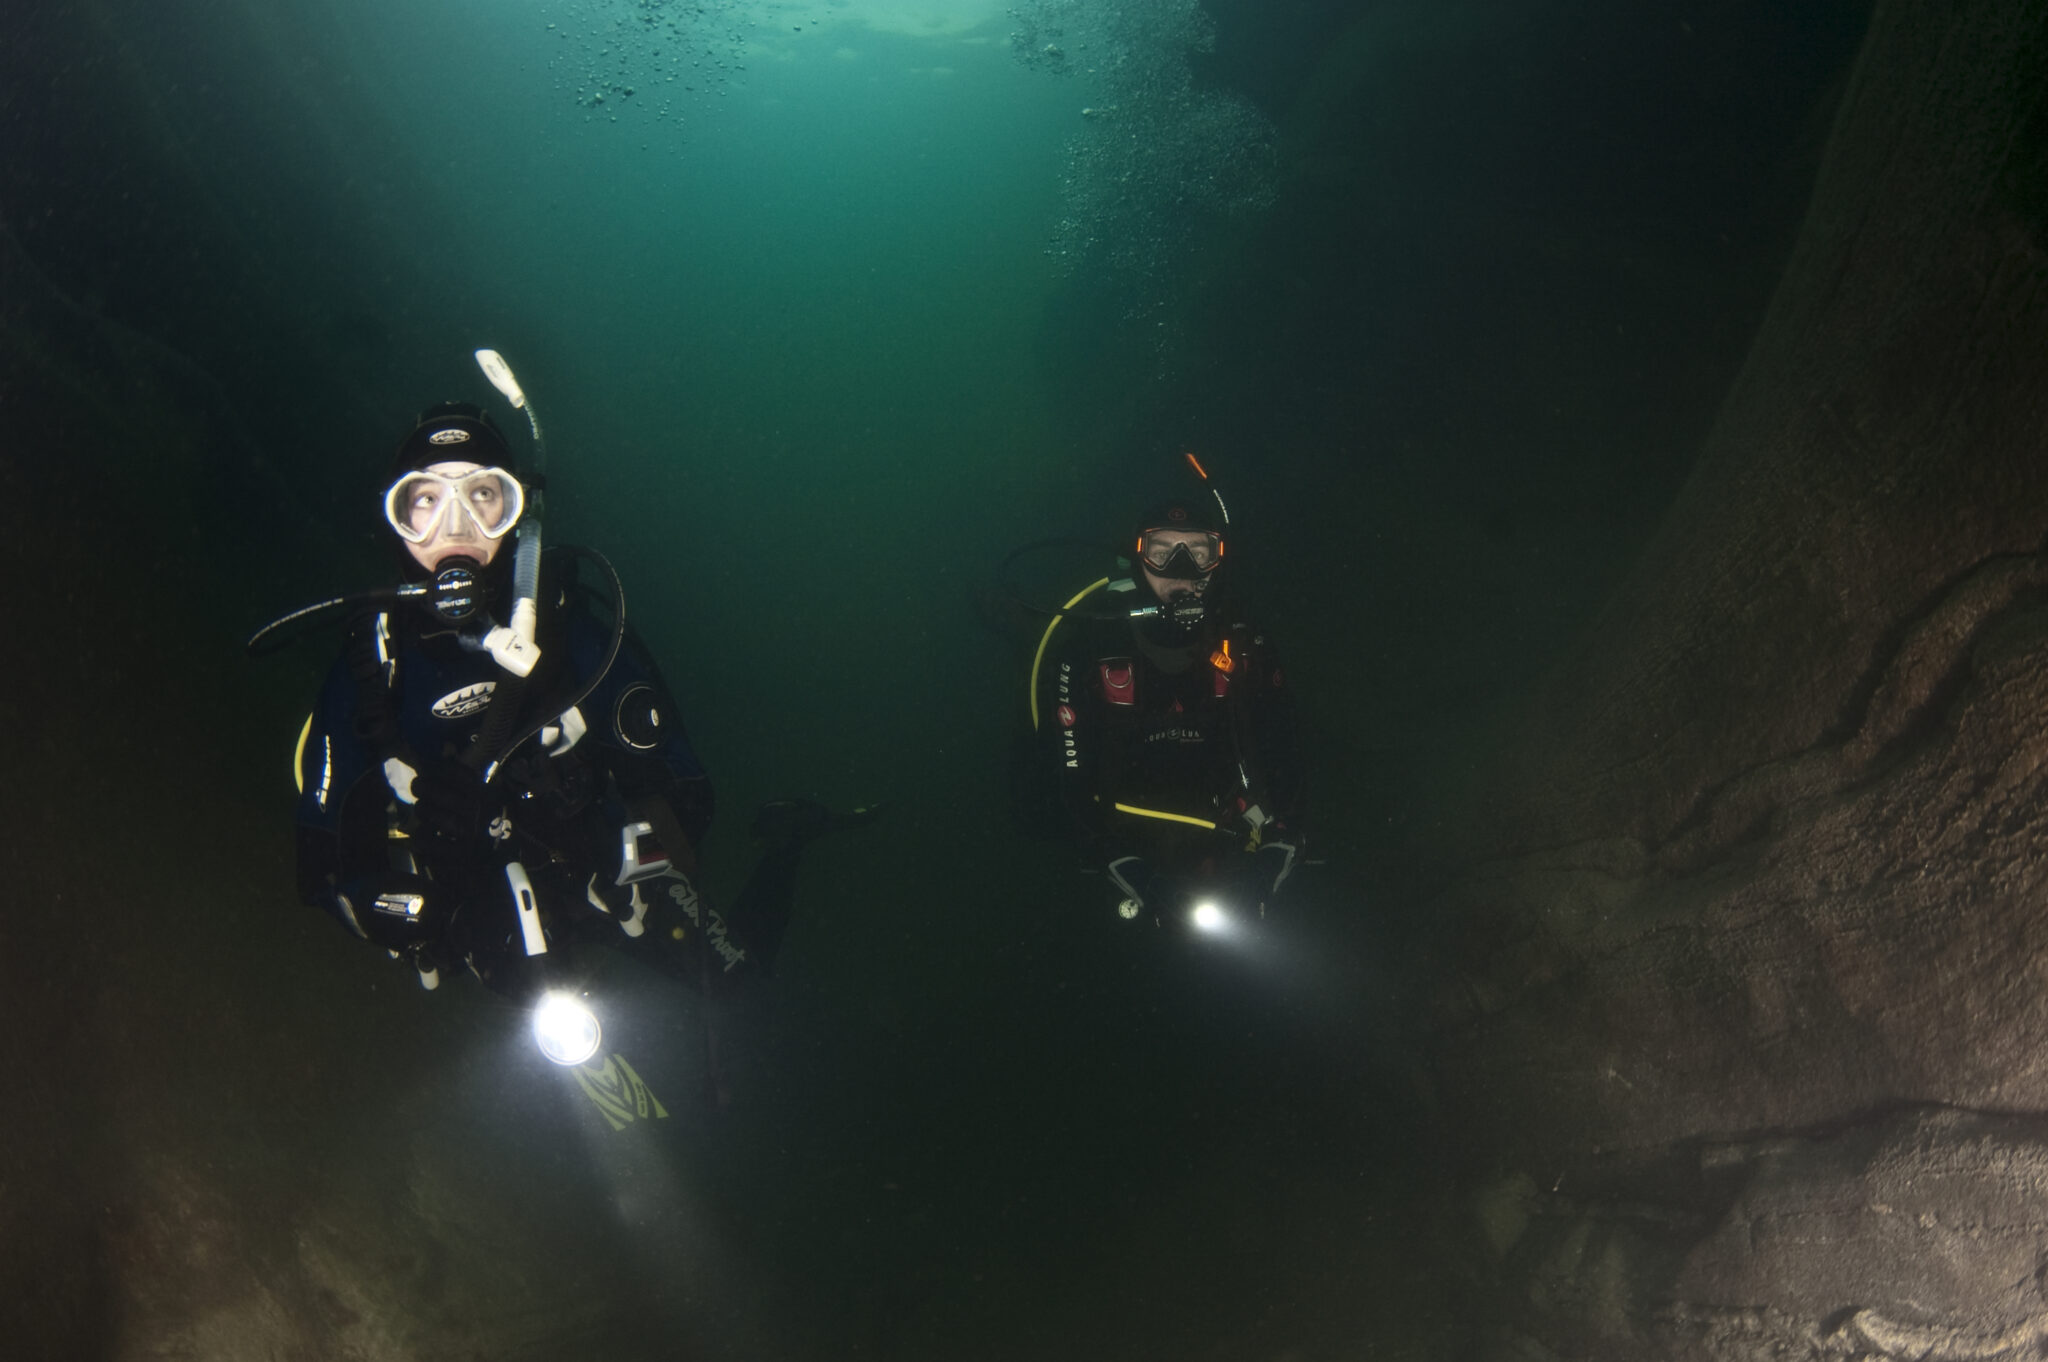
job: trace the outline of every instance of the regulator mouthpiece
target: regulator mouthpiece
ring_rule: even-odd
[[[1175,593],[1164,602],[1139,606],[1130,611],[1131,618],[1155,620],[1178,629],[1192,629],[1206,619],[1206,607],[1202,596],[1194,592]]]
[[[482,605],[481,564],[470,558],[458,556],[445,560],[435,574],[430,593],[430,606],[438,617],[450,623],[461,624],[474,617]]]

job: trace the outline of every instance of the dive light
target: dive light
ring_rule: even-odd
[[[555,990],[544,993],[533,1011],[532,1025],[535,1039],[544,1056],[558,1065],[571,1066],[582,1064],[596,1053],[602,1038],[601,1026],[595,1014],[577,996],[564,991]]]

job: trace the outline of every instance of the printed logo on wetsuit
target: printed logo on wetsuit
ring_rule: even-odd
[[[721,972],[729,972],[747,960],[746,952],[730,937],[725,923],[716,910],[703,907],[693,887],[685,880],[669,885],[668,896],[684,913],[692,924],[700,927],[723,963]],[[710,925],[704,926],[703,917],[709,915]]]
[[[431,711],[435,716],[444,719],[456,719],[478,712],[488,705],[497,683],[487,680],[445,695],[432,704]]]
[[[460,429],[444,429],[433,433],[428,437],[429,443],[438,446],[450,445],[467,442],[471,437],[468,431]]]
[[[1078,769],[1080,765],[1076,748],[1075,731],[1076,713],[1071,704],[1072,686],[1071,663],[1061,662],[1060,667],[1057,693],[1060,701],[1057,711],[1062,730],[1062,741],[1064,762],[1066,769]]]

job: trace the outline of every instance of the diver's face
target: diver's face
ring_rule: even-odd
[[[443,507],[438,499],[448,494],[447,486],[424,482],[400,509],[415,530],[433,529],[428,538],[418,543],[406,541],[406,549],[419,564],[433,573],[450,557],[467,557],[486,567],[492,562],[502,541],[482,534],[480,526],[495,527],[508,511],[495,487],[486,481],[469,489],[464,500]],[[466,474],[477,472],[484,466],[468,462],[447,462],[431,465],[425,471],[459,484]]]
[[[1140,544],[1140,560],[1146,581],[1155,596],[1163,602],[1178,596],[1205,594],[1209,584],[1209,577],[1188,578],[1166,577],[1153,570],[1154,566],[1167,566],[1177,549],[1185,547],[1197,567],[1208,568],[1216,562],[1220,551],[1219,537],[1206,531],[1155,529],[1145,533]]]

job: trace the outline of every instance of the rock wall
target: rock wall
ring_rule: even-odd
[[[2048,231],[2042,9],[2026,0],[1953,6],[1900,0],[1880,6],[1843,104],[1794,257],[1700,461],[1642,565],[1597,622],[1583,652],[1546,690],[1516,757],[1499,841],[1527,847],[1616,834],[1655,844],[1706,813],[1730,781],[1854,733],[1907,630],[1975,567],[1995,555],[2033,551],[2048,525],[2048,483],[2038,473],[2048,409],[2043,264]]]
[[[1485,776],[1461,838],[1462,876],[1439,905],[1452,969],[1436,1003],[1436,1076],[1482,1173],[1468,1212],[1510,1318],[1499,1356],[1981,1358],[2037,1356],[2048,1331],[2048,1216],[2040,1160],[2048,1110],[2048,813],[2048,555],[2048,7],[2035,0],[1882,3],[1839,115],[1796,254],[1696,470],[1646,556],[1572,662],[1548,680],[1514,749]]]

